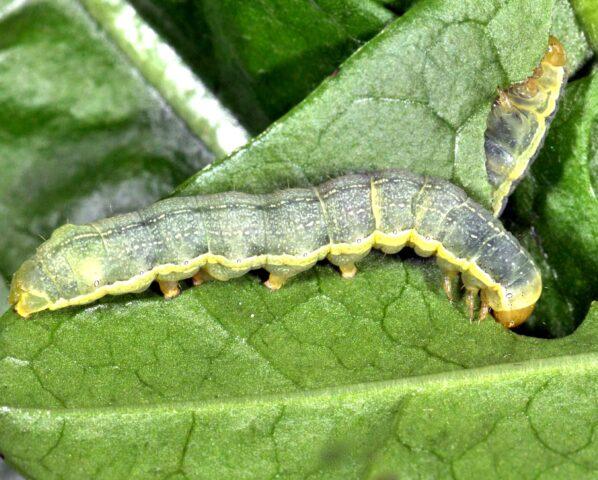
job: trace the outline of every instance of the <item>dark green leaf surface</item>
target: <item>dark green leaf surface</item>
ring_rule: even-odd
[[[534,249],[539,262],[545,265],[544,278],[553,279],[554,288],[545,292],[540,302],[536,316],[550,334],[563,335],[571,332],[577,323],[583,319],[591,301],[598,298],[598,203],[596,196],[598,166],[596,159],[598,148],[598,73],[594,72],[590,76],[575,82],[569,86],[540,156],[532,167],[530,175],[521,185],[515,194],[514,210],[517,215],[519,224],[528,229],[533,226],[530,238],[535,245]]]
[[[132,0],[142,14],[176,45],[180,53],[234,111],[251,131],[258,133],[300,101],[324,78],[332,73],[343,60],[363,43],[381,30],[395,15],[372,0],[322,0],[310,2],[302,0],[263,0],[258,2],[239,0]]]
[[[584,316],[576,318],[572,301],[563,290],[560,279],[557,272],[551,263],[555,259],[547,257],[541,246],[541,241],[535,231],[527,227],[512,224],[508,226],[525,248],[533,257],[541,272],[543,284],[542,295],[533,314],[527,322],[517,329],[518,333],[548,338],[562,337],[573,332]],[[586,303],[583,315],[587,312],[588,305]],[[591,277],[585,280],[591,282]]]
[[[580,23],[582,24],[588,38],[595,52],[598,52],[598,7],[596,4],[595,0],[570,0],[575,10]]]
[[[9,289],[7,284],[1,276],[0,277],[0,313],[3,313],[9,306],[7,301]]]
[[[555,0],[551,31],[565,46],[567,51],[567,66],[570,74],[574,74],[580,68],[592,57],[593,52],[586,33],[580,24],[578,18],[569,1],[570,0]]]
[[[67,221],[83,222],[145,205],[165,195],[177,184],[213,157],[158,98],[76,3],[67,1],[13,2],[2,1],[0,6],[0,177],[0,274],[6,281],[29,254],[53,229]]]
[[[203,170],[183,185],[178,193],[182,195],[234,189],[250,191],[263,191],[318,182],[341,173],[379,168],[399,167],[448,179],[461,186],[475,199],[489,207],[490,189],[486,176],[483,137],[487,115],[498,85],[503,85],[526,78],[544,53],[552,19],[552,1],[502,3],[482,2],[419,2],[343,64],[338,75],[327,80],[294,110],[234,155]]]
[[[398,475],[418,469],[432,476],[446,476],[453,468],[463,479],[473,470],[484,476],[512,472],[514,477],[533,478],[547,468],[589,475],[596,469],[597,444],[591,429],[598,419],[595,407],[597,310],[571,337],[550,341],[518,336],[491,321],[471,325],[439,290],[440,272],[429,262],[371,255],[354,281],[343,280],[331,266],[318,266],[276,293],[268,292],[253,275],[188,291],[169,303],[152,294],[110,301],[87,309],[69,309],[24,320],[11,312],[3,316],[0,337],[0,448],[12,464],[35,478],[163,478],[170,473],[193,478],[261,478],[273,476],[356,478],[386,469]]]
[[[133,0],[132,2],[153,25],[172,41],[179,52],[233,110],[253,133],[258,133],[300,101],[322,80],[333,73],[343,60],[366,40],[372,37],[397,15],[403,14],[415,2],[407,1],[383,2],[364,0],[306,2],[302,0],[271,0],[256,2],[248,2],[237,0]],[[551,29],[568,47],[571,71],[576,71],[592,53],[567,0],[556,0]]]
[[[205,144],[217,158],[223,157],[246,143],[249,137],[247,132],[196,75],[189,68],[171,46],[152,29],[126,0],[79,0],[98,25],[123,52],[127,59],[173,110]]]

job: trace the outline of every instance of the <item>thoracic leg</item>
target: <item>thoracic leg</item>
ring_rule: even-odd
[[[482,290],[481,292],[480,299],[481,297],[480,308],[479,317],[478,317],[480,322],[484,320],[488,314],[489,312],[489,304],[486,297],[485,290]]]
[[[453,302],[454,298],[453,291],[453,287],[454,281],[458,276],[458,272],[452,271],[443,271],[443,288],[449,301]]]
[[[497,87],[498,99],[498,103],[506,110],[512,110],[513,108],[512,102],[506,92],[498,88]]]
[[[476,288],[466,288],[465,301],[468,308],[470,322],[473,322],[474,314],[475,303],[475,299],[478,294],[479,290]]]
[[[340,272],[341,270],[342,277],[348,279],[352,278],[356,275],[357,271],[356,265],[352,263],[350,264],[346,264],[339,266]]]
[[[171,299],[179,295],[181,291],[178,282],[174,281],[158,281],[159,287],[163,294],[165,299]]]

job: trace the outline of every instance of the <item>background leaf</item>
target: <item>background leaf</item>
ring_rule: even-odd
[[[246,146],[222,162],[216,162],[187,181],[176,193],[184,195],[234,189],[261,192],[294,185],[316,184],[327,178],[351,171],[362,171],[399,166],[415,172],[446,178],[461,186],[482,205],[489,206],[491,189],[486,177],[483,137],[487,115],[498,85],[504,86],[527,77],[546,50],[545,39],[551,28],[553,13],[551,1],[536,2],[483,3],[419,2],[344,63],[337,76],[328,79],[297,107]]]
[[[135,9],[124,0],[80,0],[90,15],[110,35],[110,39],[126,54],[127,58],[173,109],[189,126],[192,132],[200,138],[217,157],[224,156],[248,141],[248,134],[238,123],[236,119],[225,109],[212,93],[187,66],[171,46],[164,41],[138,14]]]
[[[198,75],[202,77],[236,114],[250,131],[257,134],[308,95],[315,86],[334,72],[341,62],[394,18],[403,14],[415,1],[348,1],[328,0],[313,2],[294,0],[263,0],[259,2],[245,2],[237,0],[133,0],[133,4],[157,29],[169,39]],[[591,50],[567,0],[555,0],[552,30],[567,46],[571,68],[573,72],[590,57]]]
[[[589,35],[580,24],[577,16],[568,0],[555,0],[552,22],[551,33],[557,37],[565,46],[567,50],[567,65],[570,75],[575,74],[580,67],[585,64],[592,57],[593,53],[590,43],[588,41]]]
[[[595,4],[592,0],[572,0],[572,4],[576,12],[580,22],[583,26],[586,33],[595,52],[598,52],[598,10]]]
[[[133,0],[134,6],[171,41],[182,55],[253,133],[258,133],[300,101],[323,79],[334,72],[338,65],[365,41],[373,36],[395,17],[390,11],[371,0],[321,0],[317,2],[308,2],[301,0],[268,0],[257,2],[248,2],[241,0],[191,0],[183,1],[161,0]]]
[[[0,312],[4,312],[8,307],[8,301],[7,301],[9,289],[7,284],[1,276],[0,279]]]

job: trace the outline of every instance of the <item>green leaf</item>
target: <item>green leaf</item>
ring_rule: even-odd
[[[82,222],[141,207],[169,193],[173,187],[213,158],[201,142],[194,136],[139,74],[88,14],[75,1],[0,1],[0,172],[0,276],[7,282],[20,264],[53,229],[67,221]],[[161,52],[165,46],[153,44]],[[148,64],[155,60],[148,53]]]
[[[598,148],[598,72],[594,71],[591,75],[573,83],[568,87],[541,154],[533,166],[530,174],[514,195],[514,212],[517,216],[518,228],[533,229],[531,237],[538,262],[545,265],[543,277],[552,282],[553,288],[545,291],[539,303],[536,317],[550,335],[563,335],[571,332],[584,317],[592,300],[598,298],[598,256],[598,201],[596,197],[598,166],[596,161]]]
[[[592,49],[583,30],[580,26],[574,11],[569,0],[555,0],[551,31],[562,43],[565,46],[567,54],[567,65],[570,75],[576,73],[593,55]]]
[[[598,53],[598,9],[595,0],[570,0],[576,12],[580,23],[582,24],[594,51]]]
[[[12,465],[34,478],[162,478],[170,474],[195,478],[263,478],[275,475],[351,478],[386,468],[399,477],[414,468],[438,478],[451,469],[478,472],[481,478],[508,472],[519,478],[531,478],[550,468],[588,475],[596,466],[596,444],[591,425],[598,421],[595,403],[598,357],[596,353],[598,308],[572,336],[550,341],[518,336],[491,321],[470,325],[439,290],[440,272],[428,262],[371,255],[354,281],[343,280],[331,266],[320,265],[277,293],[268,292],[253,276],[185,291],[180,298],[167,303],[154,294],[108,301],[91,308],[73,308],[24,320],[11,312],[3,316],[0,337],[0,449]]]
[[[553,259],[548,257],[542,249],[541,242],[535,230],[517,224],[510,224],[509,228],[516,236],[527,251],[531,254],[541,271],[543,286],[542,295],[533,314],[528,321],[517,329],[518,333],[547,338],[556,338],[565,336],[573,332],[583,318],[588,308],[588,304],[583,305],[583,314],[580,310],[577,318],[572,300],[563,291],[560,277],[551,263]]]
[[[149,21],[174,43],[180,53],[234,111],[252,132],[258,133],[300,101],[351,53],[393,19],[394,14],[371,0],[320,0],[316,3],[302,0],[268,0],[257,2],[238,0],[200,0],[189,2],[166,0],[133,0],[132,2]]]
[[[483,139],[487,116],[498,85],[505,86],[528,76],[545,51],[553,13],[551,1],[518,1],[495,5],[491,2],[420,2],[362,48],[343,64],[338,75],[327,80],[298,106],[243,148],[224,161],[214,163],[187,181],[176,193],[184,195],[233,189],[262,192],[294,185],[312,184],[345,172],[395,167],[446,178],[461,186],[476,200],[486,206],[490,205],[490,186],[487,180]]]
[[[557,37],[566,47],[568,60],[568,66],[570,73],[574,73],[581,67],[592,57],[592,50],[586,38],[584,31],[580,26],[569,0],[555,0],[552,20],[551,33]],[[377,0],[388,8],[398,13],[406,11],[410,7],[417,1],[425,1],[423,0]],[[588,6],[586,16],[592,12],[591,6],[594,0],[589,0],[585,3],[584,0],[572,0],[578,11],[580,11],[576,4],[583,4]]]
[[[123,50],[127,58],[163,97],[168,104],[189,126],[192,132],[198,136],[216,156],[222,157],[248,141],[248,134],[205,86],[190,70],[170,45],[166,43],[157,33],[148,26],[126,0],[80,0],[94,20],[99,23],[104,30],[111,35],[111,40]]]
[[[0,313],[2,313],[8,309],[9,307],[8,301],[7,301],[9,289],[8,286],[2,277],[0,275]]]
[[[407,1],[392,2],[327,0],[316,2],[270,0],[259,2],[204,0],[192,2],[175,2],[171,0],[132,0],[140,12],[171,41],[196,72],[201,75],[254,133],[258,133],[300,101],[319,83],[334,72],[341,62],[393,18],[391,11],[402,15],[414,2]],[[567,46],[571,71],[576,71],[592,54],[567,0],[556,0],[551,31]],[[386,4],[384,9],[377,4]]]

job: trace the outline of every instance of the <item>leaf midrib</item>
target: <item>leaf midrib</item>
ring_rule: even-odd
[[[579,374],[588,371],[595,371],[598,377],[598,353],[593,352],[542,359],[535,359],[522,362],[514,362],[475,368],[410,377],[399,379],[360,383],[302,391],[261,395],[250,395],[239,398],[209,399],[195,401],[154,403],[154,404],[59,408],[20,407],[4,406],[0,407],[0,414],[39,412],[48,412],[53,414],[84,415],[91,413],[121,414],[143,412],[174,412],[195,409],[222,411],[226,408],[257,406],[291,402],[303,402],[319,404],[327,398],[357,395],[362,393],[379,394],[392,391],[406,393],[424,393],[430,390],[435,392],[487,383],[491,385],[495,383],[520,379],[526,376],[559,373]]]
[[[76,4],[102,31],[106,38],[119,52],[136,72],[161,100],[166,105],[181,119],[193,134],[203,142],[218,157],[225,157],[237,148],[245,144],[250,138],[248,133],[231,112],[221,104],[211,91],[180,57],[178,53],[140,16],[135,8],[122,0],[107,2],[103,0],[77,0]],[[136,46],[122,33],[112,17],[120,9],[120,14],[129,13],[136,24],[138,32],[144,29],[148,35],[156,36],[152,40],[161,45],[164,51],[170,52],[168,56],[157,54],[155,47],[152,51],[155,58],[147,58],[149,47],[141,42]],[[188,84],[165,74],[166,69],[152,64],[157,60],[165,61],[167,57],[171,63],[170,68],[177,67],[179,77],[184,77]],[[201,108],[196,104],[199,100]]]

